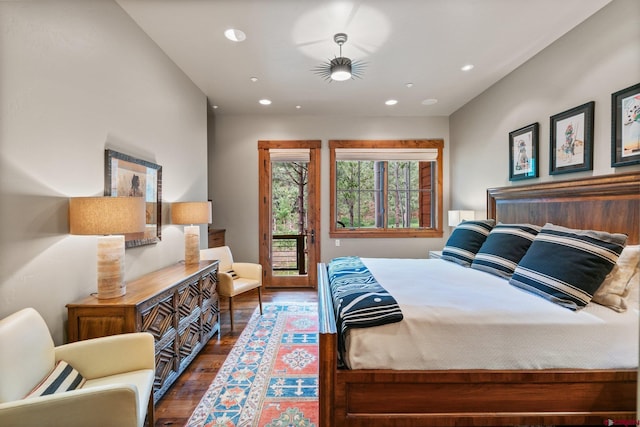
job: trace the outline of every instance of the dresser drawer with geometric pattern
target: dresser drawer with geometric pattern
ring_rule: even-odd
[[[156,377],[154,385],[154,400],[157,402],[212,336],[219,331],[219,320],[218,297],[216,290],[218,261],[202,261],[195,265],[186,265],[182,262],[151,273],[127,283],[126,294],[117,298],[101,300],[91,296],[67,305],[68,313],[68,342],[116,334],[145,331],[150,333],[155,337],[156,369]]]

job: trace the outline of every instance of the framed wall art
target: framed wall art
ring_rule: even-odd
[[[632,86],[614,93],[613,92],[611,101],[612,109],[611,117],[612,123],[611,146],[611,166],[614,167],[631,165],[640,163],[640,83]]]
[[[105,152],[105,196],[135,196],[144,197],[146,201],[146,225],[145,232],[125,234],[125,244],[127,248],[157,243],[161,238],[161,196],[162,166],[108,149]]]
[[[550,174],[556,174],[592,170],[593,164],[593,134],[595,102],[592,101],[550,117]]]
[[[509,180],[512,181],[534,178],[538,177],[538,136],[539,124],[536,122],[509,133]]]

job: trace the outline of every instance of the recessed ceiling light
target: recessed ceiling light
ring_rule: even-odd
[[[385,100],[385,104],[389,106],[397,105],[398,101],[394,99],[390,99],[386,101]]]
[[[218,105],[212,105],[213,110],[214,109],[218,109],[219,108]]]
[[[469,71],[473,69],[474,67],[474,65],[472,64],[467,64],[461,67],[462,72],[463,71]]]
[[[438,101],[437,99],[433,98],[428,98],[430,99],[426,99],[421,102],[423,106],[424,105],[432,105],[437,103]]]
[[[271,100],[267,99],[263,99],[259,100],[259,102],[261,105],[270,105],[272,103]]]
[[[250,78],[251,82],[257,82],[258,80],[258,78],[256,77],[252,77]]]
[[[303,107],[300,105],[296,105],[295,109],[296,107],[296,109],[300,109]]]
[[[225,30],[224,34],[226,38],[232,41],[237,42],[241,42],[245,40],[246,38],[246,34],[242,31],[238,29],[234,29],[233,28]]]
[[[406,83],[405,87],[406,86],[408,88],[409,88],[413,87],[413,83]]]

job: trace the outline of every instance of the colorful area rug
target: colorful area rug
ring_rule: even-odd
[[[257,309],[186,425],[190,427],[241,427],[271,427],[282,426],[309,427],[318,425],[318,317],[316,304],[264,304],[262,317]]]

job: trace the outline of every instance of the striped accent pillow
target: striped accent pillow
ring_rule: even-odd
[[[476,254],[482,245],[492,229],[495,223],[494,219],[485,220],[465,221],[459,224],[452,233],[443,249],[442,255],[442,259],[460,264],[467,267],[471,265]]]
[[[538,234],[517,267],[509,283],[572,310],[580,309],[590,302],[595,292],[615,265],[626,243],[627,236],[623,234],[613,234],[599,231],[585,230],[575,230],[547,223]]]
[[[232,269],[229,270],[225,272],[230,275],[234,281],[235,280],[239,278],[239,277],[236,272]]]
[[[512,276],[520,260],[525,254],[536,236],[542,227],[536,225],[526,224],[498,224],[493,228],[477,253],[471,265],[472,268],[484,271],[507,279]]]
[[[26,396],[26,398],[30,398],[74,390],[82,387],[86,381],[82,375],[70,365],[66,362],[61,360],[56,365],[51,373]]]

